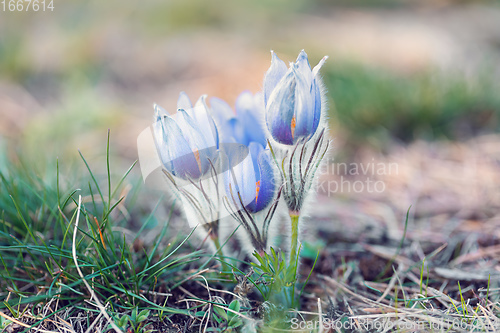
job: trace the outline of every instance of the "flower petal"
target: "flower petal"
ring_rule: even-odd
[[[225,178],[226,193],[232,205],[236,204],[237,209],[240,209],[254,201],[255,201],[256,187],[255,173],[251,155],[250,156],[248,147],[241,145],[237,145],[226,151],[227,156],[229,163],[229,169],[226,173]]]
[[[263,88],[264,96],[264,102],[266,106],[272,92],[278,83],[283,77],[287,71],[287,67],[285,63],[277,57],[277,56],[272,50],[271,52],[272,56],[272,60],[271,65],[266,74],[264,80]]]
[[[293,72],[295,76],[296,83],[295,90],[295,105],[296,125],[294,135],[294,143],[296,143],[300,137],[307,137],[313,134],[312,132],[314,119],[314,103],[313,96],[311,96],[310,89],[304,76],[297,68],[297,66],[292,66]]]
[[[227,135],[230,136],[230,140],[226,139],[227,142],[236,142],[243,145],[248,146],[249,142],[247,135],[245,126],[241,120],[235,117],[236,118],[231,118],[227,123]]]
[[[216,97],[212,97],[211,99],[210,97],[210,102],[212,113],[217,124],[222,123],[230,119],[231,118],[235,117],[235,114],[227,102],[221,99]]]
[[[248,147],[251,155],[255,172],[255,176],[257,183],[260,179],[260,171],[258,166],[258,162],[259,154],[264,150],[264,146],[257,142],[251,142]]]
[[[319,83],[317,82],[318,78],[315,78],[312,85],[311,90],[312,88],[312,93],[314,93],[314,117],[313,122],[312,133],[315,133],[319,125],[319,123],[321,116],[321,106],[322,108],[321,93]]]
[[[183,134],[183,136],[187,142],[191,150],[194,153],[202,175],[208,171],[210,161],[214,161],[216,148],[213,146],[209,146],[204,138],[198,125],[190,115],[184,110],[178,110],[177,115],[176,122]]]
[[[315,101],[314,102],[315,105],[314,110],[314,119],[312,132],[315,133],[318,127],[321,115],[321,108],[322,104],[321,97],[321,91],[320,87],[321,79],[318,75],[319,71],[322,67],[328,58],[328,56],[324,56],[317,65],[313,68],[312,72],[313,78],[314,76],[313,82],[311,88],[311,93],[313,93]]]
[[[169,114],[166,110],[157,104],[155,104],[153,105],[155,112],[155,116],[154,114],[155,121],[159,120],[160,119],[164,116]]]
[[[292,70],[289,70],[273,91],[266,107],[266,122],[273,138],[278,142],[289,145],[293,144],[292,130],[291,126],[295,108],[295,90],[296,84],[295,75]]]
[[[198,125],[199,125],[201,133],[204,137],[207,143],[206,146],[219,148],[219,138],[217,128],[208,108],[206,104],[206,95],[202,95],[198,100],[194,107],[192,115]]]
[[[199,178],[201,175],[199,166],[194,154],[186,140],[184,139],[182,131],[173,119],[168,116],[164,116],[162,120],[163,140],[163,144],[158,149],[163,149],[167,152],[160,152],[160,155],[166,154],[166,158],[163,162],[167,170],[171,172],[174,175],[185,179],[190,178]]]
[[[163,126],[163,117],[168,116],[165,110],[159,106],[155,104],[154,106],[155,112],[155,119],[152,126],[154,139],[158,154],[159,154],[160,160],[166,167],[170,165],[170,169],[167,168],[170,172],[172,168],[171,166],[171,162],[169,159],[168,148],[164,139]]]
[[[260,186],[255,206],[253,212],[257,212],[267,207],[271,202],[274,196],[277,187],[276,180],[274,176],[273,166],[270,151],[267,149],[261,151],[258,157],[258,162],[260,177]]]
[[[253,141],[257,141],[264,146],[267,144],[266,135],[263,126],[265,126],[262,121],[265,111],[260,95],[253,95],[250,91],[245,91],[239,95],[235,107],[237,116],[245,126],[246,142],[240,142],[246,145]]]
[[[228,143],[235,142],[233,129],[234,123],[231,119],[235,119],[235,115],[233,111],[229,105],[225,101],[221,99],[213,96],[210,100],[211,109],[218,129],[219,139],[221,143]]]
[[[299,54],[295,64],[298,70],[303,76],[305,80],[307,86],[310,87],[313,78],[310,65],[308,60],[308,56],[304,50],[302,50]]]
[[[324,56],[317,65],[313,68],[312,73],[313,77],[317,77],[316,76],[319,72],[319,71],[322,67],[328,58],[328,56]]]
[[[181,92],[179,95],[177,103],[177,109],[180,109],[189,110],[193,108],[192,104],[189,98],[185,92]]]

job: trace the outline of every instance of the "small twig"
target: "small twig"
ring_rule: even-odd
[[[390,280],[388,285],[387,286],[387,287],[383,293],[376,301],[378,303],[382,301],[389,293],[393,288],[397,280],[397,274],[402,272],[403,270],[404,265],[400,263],[397,272],[398,273],[394,273]]]
[[[318,314],[319,320],[319,328],[318,333],[323,333],[323,316],[322,314],[321,301],[319,297],[317,300],[318,307],[318,311],[319,315]]]
[[[231,295],[236,298],[243,299],[242,297],[230,291],[219,289],[218,289],[203,285],[200,281],[194,281],[198,284],[205,287],[208,290],[217,292],[224,293]]]
[[[190,292],[181,286],[177,287],[183,292],[191,297],[197,298],[199,297],[195,295]],[[177,303],[184,301],[185,301],[185,299],[181,299],[176,302]]]
[[[249,320],[253,320],[253,319],[247,316],[240,313],[229,308],[225,308],[221,306],[214,304],[211,305],[213,305],[239,316],[245,319]],[[184,301],[198,302],[206,304],[212,304],[210,302],[199,299],[186,299],[182,301]]]
[[[0,311],[0,316],[4,317],[5,318],[8,320],[13,322],[24,327],[31,327],[31,325],[28,325],[19,321],[14,318],[10,317],[7,315],[1,312]],[[45,333],[56,333],[58,332],[44,330],[39,328],[36,329],[39,331]]]
[[[361,331],[361,327],[359,321],[354,317],[354,313],[351,308],[347,301],[347,299],[348,298],[344,297],[344,303],[346,306],[348,310],[351,315],[350,319],[351,318],[354,318],[354,322],[355,322],[357,327],[359,331]]]
[[[87,331],[91,331],[92,329],[96,324],[101,317],[102,316],[102,312],[100,312],[98,316],[95,319],[89,326],[87,330]]]

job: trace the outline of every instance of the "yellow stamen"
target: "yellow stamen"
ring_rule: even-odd
[[[291,133],[293,139],[294,137],[295,130],[296,124],[296,118],[294,115],[291,121]]]
[[[202,168],[201,163],[201,161],[198,149],[195,149],[193,152],[195,156],[195,158],[197,162],[200,172],[201,172]]]
[[[260,180],[256,182],[256,203],[257,201],[260,189],[260,185],[261,181]]]

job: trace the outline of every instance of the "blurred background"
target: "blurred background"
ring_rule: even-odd
[[[383,193],[324,192],[317,213],[317,220],[351,221],[354,238],[367,231],[369,225],[379,222],[397,234],[408,207],[413,204],[411,219],[429,226],[440,225],[444,228],[457,221],[497,239],[498,229],[500,140],[497,135],[500,125],[499,61],[500,57],[500,5],[494,1],[440,0],[407,1],[401,0],[290,0],[264,1],[180,0],[140,2],[134,1],[65,1],[53,0],[53,11],[0,12],[0,168],[22,158],[41,173],[54,174],[46,165],[53,165],[57,156],[63,172],[83,170],[77,149],[96,167],[104,171],[107,129],[111,129],[111,148],[117,172],[121,174],[137,157],[136,140],[139,133],[152,122],[154,102],[173,112],[179,92],[184,91],[195,101],[202,93],[223,98],[232,105],[242,90],[259,91],[273,50],[286,62],[294,60],[301,49],[305,49],[313,66],[326,54],[330,57],[322,72],[328,93],[334,162],[351,163],[398,163],[397,173],[377,176],[385,185]],[[341,223],[327,223],[321,232],[324,239],[335,236]],[[338,179],[339,174],[324,174],[324,180]],[[430,228],[415,228],[415,232],[429,232]],[[133,175],[141,177],[137,168]],[[343,175],[355,179],[358,175]]]

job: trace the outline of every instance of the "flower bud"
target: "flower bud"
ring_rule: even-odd
[[[325,56],[316,67],[311,70],[306,53],[302,50],[295,63],[291,63],[288,69],[283,61],[278,58],[273,51],[272,56],[272,62],[264,80],[264,100],[266,111],[266,123],[273,139],[281,144],[294,145],[300,140],[309,140],[316,131],[320,122],[322,106],[321,93],[320,87],[321,83],[318,73],[327,58]]]

